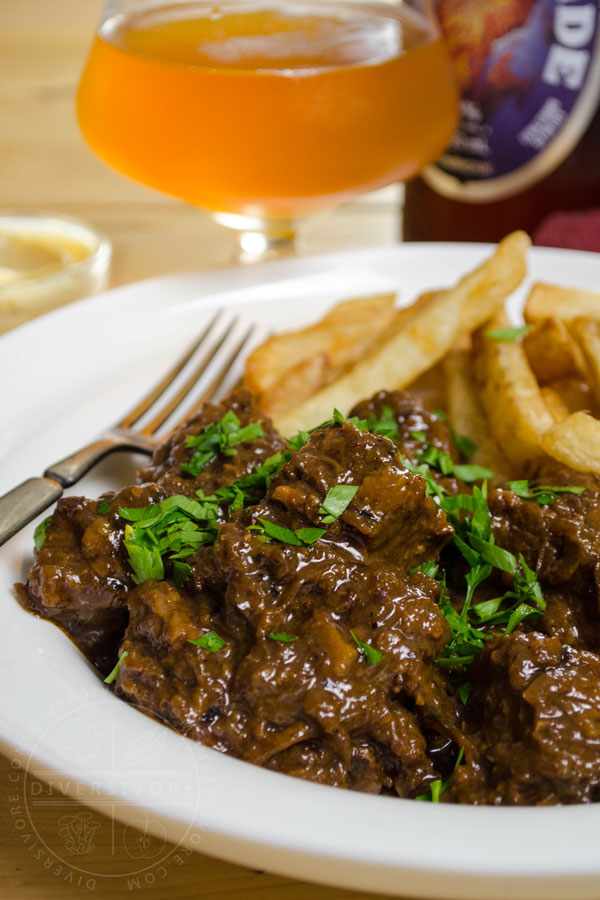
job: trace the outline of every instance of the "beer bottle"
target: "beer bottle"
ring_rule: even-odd
[[[451,146],[435,164],[406,186],[403,236],[407,240],[443,240],[496,241],[517,227],[532,232],[548,213],[600,206],[600,0],[495,0],[437,0],[436,9],[453,61],[462,96],[460,122]]]

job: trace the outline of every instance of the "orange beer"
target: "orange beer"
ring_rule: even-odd
[[[81,128],[91,148],[114,168],[142,183],[206,209],[266,218],[290,218],[326,207],[395,180],[406,180],[436,158],[449,142],[457,118],[457,93],[445,49],[428,20],[402,5],[308,2],[300,4],[258,5],[242,1],[219,5],[201,3],[164,5],[122,14],[105,22],[94,43],[78,92],[78,115]]]

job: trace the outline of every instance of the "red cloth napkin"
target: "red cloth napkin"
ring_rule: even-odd
[[[582,211],[572,212],[557,212],[550,215],[540,224],[534,233],[533,238],[533,243],[542,246],[584,250],[600,252],[600,208]]]

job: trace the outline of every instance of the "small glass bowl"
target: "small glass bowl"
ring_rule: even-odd
[[[112,253],[110,241],[83,221],[67,215],[36,211],[27,212],[4,210],[0,212],[0,334],[54,308],[101,291],[107,287]]]

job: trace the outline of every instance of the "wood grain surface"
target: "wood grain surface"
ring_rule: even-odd
[[[88,151],[77,130],[72,107],[76,83],[101,7],[101,0],[0,0],[0,202],[4,208],[27,209],[40,208],[72,213],[90,221],[110,236],[114,246],[113,285],[168,272],[230,265],[232,258],[232,238],[198,211],[161,196],[112,172]],[[317,900],[338,900],[371,896],[310,885],[240,867],[174,848],[164,865],[149,868],[141,877],[124,875],[131,863],[130,841],[139,846],[146,839],[143,830],[133,831],[54,792],[36,781],[26,785],[9,760],[0,756],[0,897],[15,900],[77,900],[95,895],[120,900],[139,894],[150,900],[225,897],[235,900],[299,900],[309,895]],[[395,241],[398,230],[397,192],[388,190],[365,200],[316,217],[302,228],[299,253],[317,253]],[[24,789],[36,796],[35,830],[23,822],[21,811]]]

